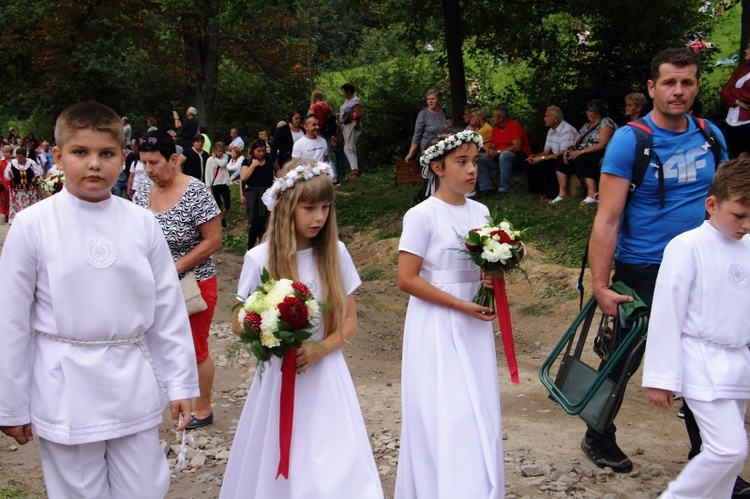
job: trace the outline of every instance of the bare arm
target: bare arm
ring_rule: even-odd
[[[615,316],[617,305],[622,302],[631,301],[630,297],[619,294],[609,289],[611,268],[613,264],[620,224],[620,219],[624,209],[630,183],[628,179],[605,173],[601,175],[599,190],[600,200],[592,231],[589,247],[589,254],[593,291],[600,306],[604,313],[610,316]]]
[[[470,301],[465,301],[435,287],[419,275],[422,265],[423,259],[411,253],[400,251],[398,265],[398,285],[400,289],[422,300],[441,306],[457,310],[484,321],[491,321],[497,316],[487,307],[483,307]]]
[[[203,239],[194,249],[179,259],[174,262],[178,273],[182,273],[195,267],[207,259],[221,247],[222,239],[221,216],[217,216],[199,226],[200,231]]]
[[[252,175],[254,171],[260,164],[257,159],[253,159],[250,165],[242,165],[240,173],[240,177],[241,181],[246,182]]]
[[[606,149],[608,143],[614,134],[614,128],[606,126],[602,128],[599,134],[599,142],[582,150],[576,150],[571,153],[571,157],[574,159],[582,154],[587,153],[592,153]]]

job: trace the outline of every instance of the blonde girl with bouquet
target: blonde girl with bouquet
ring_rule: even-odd
[[[330,304],[330,308],[314,319],[313,335],[297,352],[293,419],[288,477],[278,476],[280,457],[279,429],[282,358],[272,357],[260,376],[260,368],[256,373],[238,426],[220,494],[221,498],[335,499],[343,498],[381,499],[383,494],[371,447],[352,379],[341,350],[351,339],[357,328],[357,317],[353,293],[361,283],[353,262],[344,244],[339,241],[333,202],[335,194],[330,165],[295,159],[281,170],[280,177],[263,196],[263,201],[271,212],[266,240],[246,253],[237,293],[243,300],[261,284],[261,273],[266,267],[272,279],[288,278],[305,284],[318,302]],[[235,313],[233,327],[238,334],[242,327]]]
[[[488,207],[465,197],[476,185],[478,152],[483,142],[476,132],[447,130],[438,135],[420,158],[423,177],[428,180],[428,198],[406,213],[399,247],[398,282],[400,288],[411,295],[405,321],[402,368],[402,433],[395,494],[395,499],[452,499],[457,498],[490,499],[504,497],[504,476],[501,420],[497,365],[492,321],[496,316],[492,310],[474,303],[472,299],[481,283],[491,287],[491,278],[482,276],[480,268],[457,250],[463,249],[462,236],[486,222]]]

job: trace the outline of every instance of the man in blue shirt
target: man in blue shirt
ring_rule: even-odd
[[[653,58],[647,87],[655,109],[644,118],[653,133],[653,149],[663,166],[663,186],[664,206],[660,207],[658,170],[650,167],[629,200],[627,196],[633,180],[636,141],[632,126],[624,126],[617,131],[609,144],[602,167],[599,191],[600,201],[592,232],[590,246],[590,261],[593,291],[604,314],[615,317],[618,304],[632,299],[609,289],[611,269],[614,261],[613,281],[621,281],[632,288],[650,308],[656,278],[666,244],[675,236],[702,224],[705,217],[704,205],[710,183],[716,168],[713,152],[695,121],[687,116],[700,89],[700,63],[694,53],[687,49],[667,49]],[[581,444],[583,452],[599,467],[610,467],[616,472],[631,472],[632,463],[619,447],[615,439],[616,426],[612,424],[602,434],[589,427]],[[622,375],[622,361],[609,376],[616,380]],[[706,122],[718,138],[721,132],[712,124]]]

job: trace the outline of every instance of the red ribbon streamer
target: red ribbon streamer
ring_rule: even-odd
[[[520,382],[518,372],[515,351],[510,313],[504,277],[492,277],[495,300],[502,340],[512,383],[517,384]]]
[[[282,373],[280,403],[279,430],[280,459],[276,478],[282,476],[288,480],[289,469],[290,453],[292,435],[294,407],[294,398],[296,374],[296,364],[297,350],[292,348],[287,351],[282,360]]]

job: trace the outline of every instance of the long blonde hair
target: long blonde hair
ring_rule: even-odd
[[[334,202],[335,187],[327,176],[320,175],[307,180],[300,181],[278,197],[270,216],[265,240],[268,244],[268,271],[272,279],[290,278],[295,280],[299,279],[296,263],[296,250],[295,209],[299,203]],[[337,223],[334,205],[331,204],[327,220],[319,232],[312,240],[313,257],[321,280],[323,296],[322,300],[330,304],[330,308],[324,315],[324,328],[326,337],[342,326],[346,310],[346,292],[344,288],[339,259]],[[279,176],[283,176],[293,168],[301,164],[306,164],[310,160],[292,160],[280,171]]]
[[[319,102],[324,102],[325,100],[325,95],[322,90],[316,89],[311,93],[311,106],[316,103]]]

